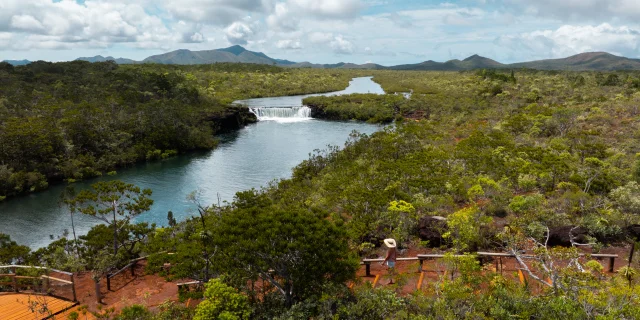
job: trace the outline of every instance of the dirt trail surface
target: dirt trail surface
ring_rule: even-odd
[[[100,281],[102,297],[102,308],[114,308],[118,311],[125,307],[135,304],[141,304],[152,308],[156,307],[166,301],[178,301],[178,288],[176,284],[184,281],[167,282],[163,277],[156,275],[147,275],[144,273],[145,261],[141,261],[135,268],[134,276],[132,276],[130,270],[126,270],[115,277],[111,279],[111,291],[107,290],[107,284],[104,278]],[[76,275],[76,286],[77,298],[80,304],[88,306],[89,310],[94,312],[98,311],[98,305],[95,295],[95,285],[90,272],[84,272]]]

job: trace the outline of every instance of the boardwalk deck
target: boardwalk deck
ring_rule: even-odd
[[[48,296],[40,296],[24,294],[0,294],[0,319],[7,320],[36,319],[43,319],[47,318],[52,319],[51,315],[62,312],[76,305],[76,303]],[[38,313],[34,312],[30,309],[30,301],[36,301],[40,303],[40,305],[46,305],[47,312]]]

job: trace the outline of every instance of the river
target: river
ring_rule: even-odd
[[[215,150],[184,155],[161,161],[145,163],[119,170],[116,176],[96,179],[75,183],[77,190],[85,189],[97,181],[117,179],[153,190],[154,204],[150,210],[136,217],[135,221],[166,225],[167,211],[172,211],[179,221],[196,214],[195,208],[186,198],[189,193],[200,189],[203,204],[213,204],[222,201],[231,201],[236,192],[266,186],[270,181],[290,177],[292,168],[304,160],[316,149],[324,149],[329,145],[342,146],[353,130],[369,134],[379,130],[381,126],[357,122],[339,122],[325,121],[309,118],[308,108],[302,106],[302,99],[307,95],[244,100],[237,102],[248,105],[259,117],[260,121],[237,131],[219,136],[220,144]],[[35,248],[46,246],[55,238],[61,236],[65,230],[71,231],[71,221],[68,212],[57,204],[64,185],[55,185],[45,191],[0,202],[0,233],[8,234],[16,242]],[[354,78],[347,89],[325,95],[356,93],[383,93],[383,89],[369,78]],[[76,233],[85,235],[91,227],[100,222],[96,218],[75,214]]]

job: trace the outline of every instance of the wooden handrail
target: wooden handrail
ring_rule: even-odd
[[[66,280],[53,277],[42,275],[41,278],[46,279],[47,279],[60,282],[67,284],[73,284],[73,282],[71,281]]]
[[[424,260],[445,258],[445,254],[419,254],[415,257],[397,258],[396,261],[419,261],[420,265],[418,269],[421,273]],[[600,259],[605,258],[609,258],[609,272],[614,272],[614,267],[615,259],[619,257],[617,254],[596,254],[580,253],[579,255],[583,257],[588,256]],[[477,252],[471,255],[475,255],[482,259],[482,257],[514,257],[514,255],[510,253],[496,252]],[[370,265],[374,262],[383,262],[385,259],[378,258],[376,259],[362,259],[360,263],[361,265],[365,265],[366,269],[366,276],[370,276]],[[452,257],[464,257],[469,255],[461,255],[457,254]],[[526,258],[531,258],[534,256],[528,255],[522,255]]]
[[[35,266],[15,265],[5,265],[0,267],[0,269],[11,269],[12,274],[0,274],[0,277],[6,277],[11,278],[12,282],[8,283],[0,283],[3,285],[9,285],[13,287],[14,292],[19,293],[20,285],[17,280],[20,279],[24,279],[45,280],[44,284],[45,292],[48,285],[49,280],[61,282],[65,284],[71,285],[72,295],[72,301],[76,302],[77,300],[75,286],[74,275],[73,273],[46,267]],[[45,270],[46,274],[38,277],[28,276],[21,276],[17,275],[17,269],[28,269]],[[48,276],[51,272],[57,273],[69,276],[71,280],[66,280],[54,277]]]
[[[379,258],[377,259],[363,259],[361,263],[362,264],[364,264],[374,262],[382,262],[385,260],[380,258]],[[408,257],[404,258],[397,258],[396,261],[416,261],[420,260],[419,257]]]
[[[582,254],[580,255],[587,256],[597,257],[606,258],[617,258],[619,257],[618,254]]]
[[[202,281],[194,281],[190,282],[180,283],[176,284],[178,287],[187,285],[202,284]]]
[[[0,269],[20,268],[25,269],[38,269],[47,270],[71,276],[74,273],[59,270],[46,267],[31,266],[17,265],[7,265],[5,266],[0,266]]]

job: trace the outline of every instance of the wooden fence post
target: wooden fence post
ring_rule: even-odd
[[[77,302],[76,292],[75,285],[74,276],[72,273],[70,276],[73,299],[73,302]]]
[[[17,280],[16,276],[17,276],[16,270],[18,269],[15,267],[12,268],[13,276],[13,281],[12,279],[14,290],[17,294],[19,291]]]
[[[40,278],[40,279],[44,281],[42,283],[43,293],[47,295],[48,295],[49,289],[49,274],[48,269],[45,269],[45,275],[44,279]]]
[[[614,272],[615,258],[616,257],[610,257],[609,260],[609,272],[612,273]]]

